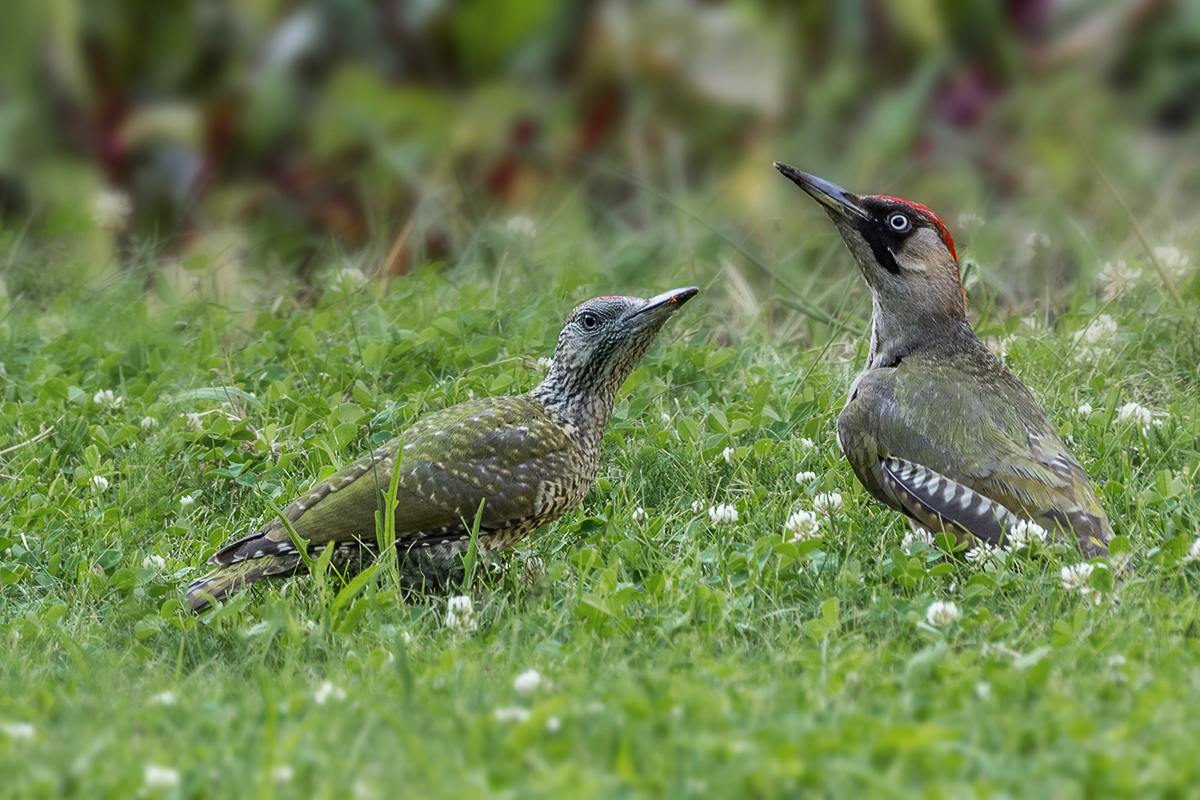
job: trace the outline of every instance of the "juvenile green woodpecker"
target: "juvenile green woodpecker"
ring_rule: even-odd
[[[459,555],[466,552],[475,515],[484,503],[477,545],[482,552],[508,547],[539,527],[578,507],[597,477],[599,448],[619,388],[641,360],[667,320],[699,291],[695,287],[678,289],[647,300],[633,297],[598,297],[576,307],[566,319],[546,378],[526,395],[471,400],[424,416],[398,437],[315,485],[283,511],[314,557],[333,544],[332,564],[357,570],[377,554],[376,510],[381,510],[395,469],[399,469],[395,532],[403,584],[412,587],[444,588],[461,571]],[[270,576],[291,574],[302,568],[302,561],[286,528],[277,518],[255,533],[222,548],[209,560],[216,568],[187,587],[187,603],[197,612],[243,587]]]
[[[1067,449],[1029,389],[980,341],[969,324],[954,243],[943,222],[924,205],[886,196],[862,196],[778,162],[774,166],[818,202],[832,220],[866,280],[873,298],[872,330],[867,365],[854,382],[837,424],[838,443],[861,483],[873,497],[899,511],[920,526],[1002,546],[1022,521],[1039,524],[1052,536],[1076,542],[1084,557],[1106,556],[1113,531],[1085,471]]]

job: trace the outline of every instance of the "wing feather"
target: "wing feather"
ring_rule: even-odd
[[[909,473],[906,486],[902,467],[884,465],[889,457],[914,464],[962,487],[1016,516],[1074,533],[1086,555],[1103,555],[1113,533],[1087,474],[1063,444],[1028,389],[1001,365],[982,364],[991,354],[954,359],[908,358],[895,367],[866,370],[859,378],[839,419],[839,440],[858,477],[873,496],[916,517],[954,519],[954,509],[940,506],[932,489],[937,479],[925,476],[929,486],[912,484],[918,473]],[[977,520],[979,538],[998,542],[996,525]],[[957,502],[968,502],[956,493]]]
[[[882,461],[883,488],[900,508],[931,530],[967,534],[996,545],[1000,545],[1008,528],[1019,519],[1003,506],[966,486],[919,464],[894,457],[888,457]]]
[[[382,509],[394,468],[401,469],[397,490],[396,532],[398,545],[439,544],[462,536],[467,529],[462,521],[472,522],[482,501],[484,505],[483,530],[497,530],[535,514],[544,463],[574,446],[562,430],[548,421],[538,401],[520,397],[470,401],[423,418],[405,433],[315,485],[282,512],[312,547],[334,542],[375,542],[375,513]],[[222,548],[209,562],[224,565],[266,556],[296,554],[288,532],[277,518],[258,531]]]

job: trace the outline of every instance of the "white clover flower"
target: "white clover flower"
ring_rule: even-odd
[[[535,692],[542,682],[542,678],[539,672],[535,669],[530,669],[521,673],[514,678],[513,685],[514,690],[521,696],[528,696]]]
[[[13,740],[18,741],[30,740],[34,736],[35,730],[33,723],[21,722],[15,722],[0,724],[0,732],[2,732]]]
[[[916,544],[921,543],[926,545],[928,549],[932,550],[936,547],[935,537],[931,532],[924,528],[918,528],[914,530],[912,528],[906,533],[901,543],[901,549],[908,555],[912,555],[916,550]]]
[[[965,556],[968,562],[975,564],[977,566],[982,567],[987,563],[994,560],[996,555],[996,549],[989,544],[985,542],[980,541],[972,548],[966,552]]]
[[[508,232],[517,236],[529,239],[535,238],[538,232],[536,224],[529,218],[525,216],[518,215],[512,217],[506,222],[505,227]]]
[[[95,393],[93,400],[99,407],[118,409],[123,406],[123,398],[117,396],[110,390],[105,389]]]
[[[1175,246],[1159,246],[1153,248],[1154,255],[1159,264],[1172,280],[1177,283],[1186,277],[1190,261],[1190,257],[1181,253]],[[1155,274],[1155,282],[1161,286],[1161,277]]]
[[[646,523],[650,517],[643,507],[637,507],[632,514],[632,521],[636,524],[640,525]]]
[[[1093,360],[1109,353],[1113,348],[1118,331],[1118,327],[1114,319],[1109,314],[1099,314],[1082,329],[1075,332],[1073,336],[1073,341],[1077,349],[1075,356],[1077,361]]]
[[[1118,331],[1117,323],[1111,315],[1105,314],[1099,314],[1081,331],[1076,332],[1077,339],[1082,339],[1083,343],[1087,345],[1101,344],[1115,337]]]
[[[1020,520],[1006,531],[1006,537],[1005,549],[1010,552],[1032,544],[1036,542],[1045,542],[1048,533],[1044,527],[1035,522],[1027,520]]]
[[[1129,422],[1135,424],[1141,427],[1146,427],[1150,425],[1152,421],[1152,412],[1147,408],[1135,402],[1130,402],[1119,408],[1117,420],[1122,423]]]
[[[402,641],[406,644],[411,644],[414,639],[413,635],[408,631],[401,632],[401,637]]]
[[[661,423],[663,427],[671,427],[673,420],[669,413],[663,412],[661,415]]]
[[[336,283],[342,287],[348,289],[356,289],[361,287],[367,283],[367,278],[360,268],[352,267],[345,267],[338,272],[336,279]]]
[[[699,500],[695,500],[691,505],[691,509],[693,513],[698,515],[704,512],[706,505],[705,501]]]
[[[725,447],[721,454],[721,458],[728,464],[732,464],[736,453],[735,449],[732,447]]]
[[[94,197],[91,217],[95,224],[102,229],[115,233],[119,233],[127,229],[133,209],[131,198],[127,193],[117,190],[106,189],[101,191]]]
[[[737,522],[738,518],[738,511],[733,505],[723,504],[719,504],[708,509],[708,512],[711,524],[718,525],[731,524]]]
[[[959,213],[958,220],[958,227],[966,231],[970,231],[985,226],[985,220],[980,214],[972,212]]]
[[[1153,252],[1155,257],[1164,268],[1171,269],[1186,268],[1190,262],[1190,257],[1181,253],[1179,249],[1173,246],[1158,246],[1153,248]]]
[[[195,501],[194,497],[190,495],[182,495],[179,499],[180,506],[185,509],[186,509],[193,505]]]
[[[185,419],[183,430],[186,432],[195,432],[201,430],[202,426],[202,419],[200,413],[188,413],[184,415]]]
[[[1136,284],[1141,279],[1141,270],[1131,269],[1123,259],[1115,262],[1105,262],[1098,276],[1103,293],[1103,302],[1111,302],[1132,295]]]
[[[1060,573],[1062,583],[1065,589],[1086,594],[1090,591],[1088,580],[1095,568],[1093,564],[1085,562],[1062,567]]]
[[[814,449],[815,445],[812,439],[808,438],[801,438],[799,441],[799,445],[802,450],[809,450]]]
[[[800,510],[790,515],[785,524],[785,540],[794,543],[820,537],[820,520],[814,512]],[[792,539],[787,539],[787,533],[792,533]]]
[[[288,783],[293,779],[294,775],[293,769],[287,765],[278,765],[272,769],[272,780],[276,783]]]
[[[40,338],[47,342],[55,340],[66,334],[67,330],[65,323],[60,315],[48,314],[41,316],[35,324],[35,328]]]
[[[155,554],[151,554],[142,559],[142,567],[157,572],[163,572],[166,568],[166,564],[165,560],[161,555]]]
[[[1026,246],[1034,251],[1048,250],[1052,244],[1051,237],[1043,232],[1033,231],[1028,234],[1025,242]]]
[[[478,625],[474,615],[473,602],[469,596],[462,595],[449,598],[445,624],[448,629],[464,632],[471,632],[477,629]]]
[[[150,697],[149,702],[155,705],[172,706],[177,703],[177,696],[169,690],[165,690]]]
[[[548,357],[541,357],[537,359],[536,365],[539,371],[544,373],[550,370],[552,363],[552,359]]]
[[[507,706],[494,708],[494,716],[497,721],[506,723],[513,722],[517,723],[526,721],[530,716],[529,710],[519,706]]]
[[[1197,538],[1190,547],[1187,555],[1185,558],[1190,561],[1200,561],[1200,538]]]
[[[1086,419],[1092,414],[1093,408],[1090,404],[1085,402],[1079,406],[1077,411],[1078,415]]]
[[[171,768],[154,765],[146,765],[144,773],[144,786],[149,789],[169,789],[177,787],[180,782],[180,775],[178,771]]]
[[[346,696],[345,690],[337,686],[330,681],[325,680],[318,688],[314,694],[314,700],[317,705],[325,705],[329,700],[339,701],[344,700]]]
[[[990,700],[992,692],[990,683],[985,681],[981,681],[976,684],[975,693],[977,698],[982,701]]]
[[[109,481],[102,476],[93,476],[90,480],[91,487],[97,492],[105,492],[109,487]]]
[[[801,471],[796,474],[795,479],[798,484],[803,485],[808,485],[817,479],[816,473],[811,471]]]
[[[545,728],[548,733],[557,733],[561,727],[561,721],[559,717],[555,716],[552,716],[547,719]]]
[[[831,517],[843,510],[843,500],[841,494],[836,492],[829,493],[819,493],[813,498],[814,509],[817,513],[825,517]]]
[[[140,425],[142,432],[149,432],[155,429],[159,424],[157,419],[150,416],[146,416],[141,420]]]
[[[926,619],[929,624],[936,627],[946,627],[958,621],[960,617],[960,613],[955,603],[951,601],[935,601],[928,608],[926,614]]]

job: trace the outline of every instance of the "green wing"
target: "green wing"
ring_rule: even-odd
[[[383,507],[394,469],[401,470],[397,491],[396,533],[398,542],[427,543],[463,536],[483,500],[482,528],[496,529],[536,514],[545,468],[559,454],[574,446],[561,429],[547,418],[539,401],[524,397],[472,400],[424,417],[401,435],[312,487],[282,512],[300,534],[314,546],[337,542],[376,541],[375,512]],[[240,560],[293,551],[289,535],[277,519],[258,532],[220,550],[211,563],[231,564]]]
[[[1086,473],[1062,443],[1028,389],[1000,363],[984,370],[978,356],[962,361],[908,358],[894,368],[870,370],[861,377],[839,419],[839,438],[855,472],[872,495],[894,507],[906,510],[887,485],[893,482],[884,474],[883,461],[891,456],[912,463],[1003,506],[1020,517],[1074,532],[1088,555],[1101,554],[1113,534]],[[949,485],[944,490],[947,497],[954,495]]]

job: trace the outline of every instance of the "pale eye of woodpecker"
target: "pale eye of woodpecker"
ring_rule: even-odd
[[[888,217],[887,222],[888,226],[895,232],[901,232],[905,231],[910,227],[911,223],[908,217],[902,213],[896,212]]]

